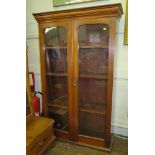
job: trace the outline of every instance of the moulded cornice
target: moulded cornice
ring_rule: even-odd
[[[120,18],[123,12],[122,6],[121,3],[117,3],[119,4],[114,4],[98,6],[82,8],[75,9],[63,10],[59,11],[55,11],[40,13],[35,13],[33,14],[36,20],[40,23],[53,20],[63,19],[63,20],[72,18],[73,19],[84,17],[88,17],[88,18],[93,16],[100,17],[113,17]]]

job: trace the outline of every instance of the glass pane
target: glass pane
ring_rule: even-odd
[[[108,55],[109,33],[109,29],[108,25],[104,24],[95,24],[91,25],[83,25],[79,27],[78,35],[79,43],[79,134],[100,138],[104,139],[105,133],[105,120],[106,108],[107,84],[108,62]]]
[[[44,33],[45,37],[44,35],[45,40],[45,44],[46,48],[48,46],[56,47],[58,46],[58,47],[62,46],[66,46],[67,44],[67,31],[64,27],[60,26],[56,27],[50,27],[45,29]]]
[[[82,46],[90,46],[88,45],[92,46],[96,46],[101,47],[105,46],[106,47],[108,46],[109,38],[109,29],[108,25],[104,24],[94,24],[92,25],[84,25],[80,26],[78,33],[79,41],[79,45]]]
[[[62,48],[55,48],[51,49],[46,49],[46,69],[47,73],[53,72],[54,73],[67,73],[67,48],[63,49],[65,48],[60,49]]]
[[[67,30],[63,27],[49,27],[51,28],[46,28],[44,32],[45,44],[45,52],[46,72],[46,77],[47,97],[48,111],[48,115],[49,117],[54,119],[55,120],[54,127],[56,129],[68,131],[68,83],[67,62]]]
[[[95,114],[83,112],[81,111],[79,114],[79,120],[82,120],[80,121],[79,122],[79,130],[81,135],[83,135],[99,138],[103,139],[105,136],[105,117],[103,115],[99,115],[94,113]]]

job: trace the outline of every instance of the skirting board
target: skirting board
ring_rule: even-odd
[[[123,126],[114,124],[112,124],[111,128],[111,132],[115,134],[123,136],[128,137],[128,127]]]

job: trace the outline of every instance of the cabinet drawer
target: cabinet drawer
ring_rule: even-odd
[[[45,148],[48,147],[48,143],[53,136],[53,131],[52,127],[49,127],[41,136],[39,142],[35,145],[37,145],[36,148],[36,152],[38,155],[40,151]]]

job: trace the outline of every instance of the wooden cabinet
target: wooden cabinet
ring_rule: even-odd
[[[27,56],[26,65],[26,155],[41,155],[49,148],[54,146],[55,144],[55,136],[53,132],[53,125],[54,121],[53,119],[41,117],[35,116],[33,107],[32,103],[32,99],[30,87],[30,83],[28,75],[28,58]],[[28,55],[28,50],[27,53]]]
[[[38,116],[34,117],[32,121],[27,124],[26,129],[26,145],[27,155],[41,155],[49,148],[54,146],[55,142],[55,137],[53,133],[53,123],[54,123],[53,119],[46,118],[42,117],[36,117]]]
[[[110,5],[77,9],[50,12],[34,14],[35,17],[39,24],[40,51],[41,69],[42,88],[43,94],[43,110],[44,116],[55,119],[54,127],[56,136],[60,138],[73,141],[77,143],[100,148],[110,148],[110,136],[111,118],[112,98],[113,72],[114,51],[115,47],[116,26],[116,22],[122,13],[122,8],[121,4],[113,4],[115,5]]]

